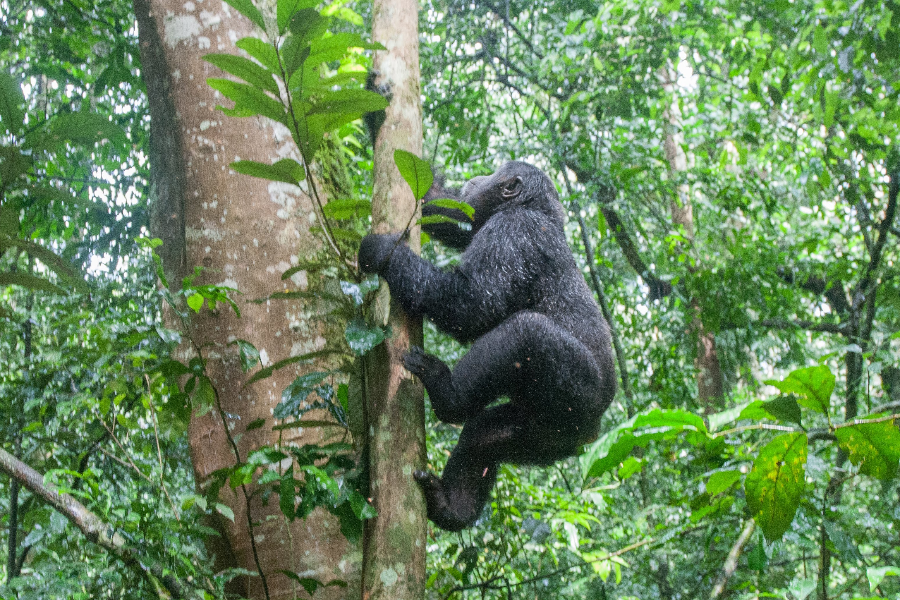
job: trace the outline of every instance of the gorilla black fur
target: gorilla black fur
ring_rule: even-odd
[[[400,235],[366,235],[359,251],[359,265],[365,272],[376,272],[387,280],[391,292],[408,314],[425,316],[460,342],[475,342],[452,371],[441,360],[415,347],[404,358],[405,367],[422,380],[438,419],[465,426],[441,477],[418,470],[414,475],[424,491],[429,518],[442,529],[456,531],[471,526],[478,517],[495,483],[499,462],[545,466],[572,455],[598,435],[601,416],[613,398],[616,389],[609,330],[573,258],[564,235],[564,213],[553,184],[543,172],[523,162],[509,162],[491,176],[474,178],[464,186],[460,198],[475,208],[474,224],[469,232],[449,223],[426,226],[426,232],[451,246],[464,250],[459,266],[443,271],[411,252],[400,240]],[[462,215],[425,203],[423,214]],[[510,402],[487,407],[500,397],[508,397]]]

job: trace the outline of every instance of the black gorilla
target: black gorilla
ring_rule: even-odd
[[[601,416],[615,395],[615,380],[608,328],[576,264],[564,236],[564,213],[551,180],[538,169],[522,162],[509,162],[491,176],[474,178],[462,188],[461,199],[475,208],[474,222],[469,232],[450,222],[425,226],[427,233],[456,248],[464,249],[459,266],[445,272],[411,252],[400,240],[400,235],[367,235],[359,250],[359,268],[386,278],[391,292],[409,315],[423,315],[461,342],[475,342],[452,372],[442,361],[414,347],[404,358],[405,367],[422,380],[440,421],[465,425],[441,478],[421,470],[414,473],[426,496],[428,517],[442,529],[456,531],[472,525],[490,496],[499,463],[546,465],[577,453],[582,445],[597,438]],[[462,213],[425,204],[424,215]],[[505,395],[511,401],[487,408],[492,402]]]

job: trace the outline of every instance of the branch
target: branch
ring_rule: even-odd
[[[716,583],[710,595],[711,600],[718,598],[724,593],[726,584],[737,568],[737,563],[743,548],[751,536],[755,528],[755,523],[752,519],[747,522],[738,538],[732,547],[723,566]]]
[[[660,299],[673,293],[671,283],[662,280],[652,273],[640,256],[636,245],[629,234],[617,212],[611,206],[611,200],[617,195],[617,190],[611,186],[603,186],[601,192],[602,196],[597,198],[600,209],[622,252],[632,269],[646,281],[650,289],[649,299],[653,300]],[[574,172],[579,182],[588,183],[592,178],[590,174],[571,161],[567,161],[565,166]]]
[[[127,540],[110,525],[105,522],[70,495],[61,493],[55,485],[44,482],[44,476],[1,448],[0,449],[0,470],[21,483],[33,493],[66,517],[90,541],[98,545],[123,562],[127,567],[147,581],[160,599],[185,598],[189,596],[185,588],[173,575],[165,573],[162,567],[138,548],[129,546]]]
[[[782,319],[764,319],[758,323],[763,327],[774,329],[801,329],[809,331],[822,332],[838,334],[845,334],[848,327],[844,324],[820,323],[816,323],[804,320],[790,321]]]

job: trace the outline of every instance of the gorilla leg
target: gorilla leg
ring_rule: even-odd
[[[444,422],[463,423],[474,417],[486,406],[502,396],[509,396],[513,402],[525,405],[533,416],[548,416],[555,420],[597,422],[603,411],[602,375],[594,357],[584,345],[542,313],[520,311],[475,341],[470,350],[458,363],[452,372],[442,361],[418,348],[412,348],[404,358],[404,366],[424,383],[437,418]]]
[[[459,530],[469,526],[476,520],[493,487],[499,463],[547,465],[577,452],[580,446],[596,436],[604,407],[602,376],[594,358],[585,346],[546,317],[538,313],[520,312],[477,340],[452,372],[440,360],[417,349],[408,354],[404,362],[409,370],[420,377],[429,393],[435,413],[443,421],[466,423],[441,478],[424,472],[414,474],[425,492],[429,518],[444,530]],[[486,409],[486,405],[504,395],[510,396],[510,403]]]
[[[441,528],[450,531],[458,531],[470,526],[475,522],[488,499],[497,477],[498,466],[504,456],[511,454],[514,446],[525,442],[525,431],[516,407],[511,404],[505,404],[500,406],[489,408],[467,422],[440,478],[424,471],[417,471],[413,474],[422,488],[426,501],[428,518]]]

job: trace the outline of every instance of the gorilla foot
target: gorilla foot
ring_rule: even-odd
[[[425,498],[428,518],[440,528],[447,531],[459,531],[473,525],[478,516],[476,512],[470,517],[462,517],[455,512],[449,502],[440,478],[426,471],[416,470],[413,475],[423,492]]]
[[[403,358],[404,367],[410,372],[419,378],[428,387],[428,383],[433,383],[440,379],[446,378],[450,378],[450,370],[441,360],[434,356],[426,353],[421,347],[416,346],[412,346]]]

